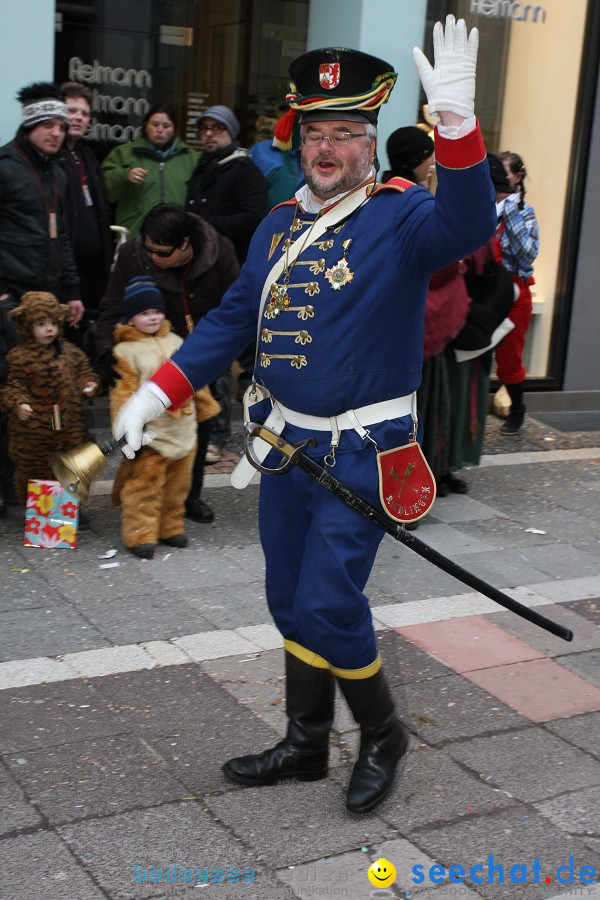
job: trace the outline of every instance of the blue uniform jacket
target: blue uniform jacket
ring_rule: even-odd
[[[495,232],[495,199],[479,129],[456,142],[437,137],[438,187],[435,197],[419,186],[382,186],[338,227],[334,227],[313,243],[310,238],[292,269],[287,289],[288,305],[278,314],[267,302],[261,319],[255,375],[282,404],[303,413],[329,417],[350,409],[412,393],[420,384],[423,358],[425,297],[431,273],[478,249]],[[152,378],[177,405],[192,390],[215,379],[256,336],[259,305],[265,279],[288,239],[296,208],[295,202],[276,207],[258,227],[240,276],[223,297],[220,307],[206,314],[169,363]],[[337,290],[327,276],[345,258],[350,275]],[[291,239],[303,238],[315,216],[299,212],[299,227]]]

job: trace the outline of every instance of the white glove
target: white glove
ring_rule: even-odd
[[[462,18],[456,23],[453,15],[447,15],[445,31],[440,21],[436,23],[433,30],[434,65],[433,69],[421,50],[415,46],[413,56],[428,102],[428,112],[439,118],[439,112],[450,111],[466,118],[474,115],[475,80],[479,33],[477,28],[472,29],[467,39],[466,23]]]
[[[144,383],[127,401],[118,412],[112,427],[113,435],[117,441],[125,436],[127,443],[121,448],[124,455],[129,459],[133,459],[137,450],[150,443],[156,434],[150,431],[143,431],[146,423],[155,419],[165,412],[166,407],[162,400],[149,388]]]

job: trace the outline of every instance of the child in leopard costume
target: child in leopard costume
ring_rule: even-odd
[[[52,453],[70,450],[90,440],[83,409],[84,399],[95,395],[100,386],[100,380],[91,367],[86,355],[74,345],[62,338],[62,327],[69,310],[52,293],[33,291],[23,294],[19,306],[9,312],[9,318],[15,323],[21,342],[7,353],[8,374],[6,382],[0,391],[0,407],[8,413],[9,455],[15,466],[13,479],[16,497],[19,503],[26,504],[28,479],[55,480],[48,460]]]

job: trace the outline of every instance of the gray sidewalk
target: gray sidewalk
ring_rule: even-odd
[[[22,515],[14,508],[0,525],[3,584],[0,616],[0,896],[13,900],[211,896],[216,898],[369,897],[600,897],[600,434],[555,431],[529,417],[522,436],[501,438],[498,420],[490,419],[483,465],[466,471],[470,495],[441,498],[416,535],[527,605],[574,630],[574,642],[566,644],[474,593],[386,536],[368,587],[384,660],[399,707],[412,733],[412,750],[393,794],[375,813],[360,818],[345,812],[344,796],[358,737],[341,699],[332,736],[330,775],[323,781],[244,790],[225,781],[219,765],[230,756],[266,747],[285,732],[281,643],[266,610],[256,520],[257,485],[238,493],[226,485],[225,474],[208,475],[206,497],[217,513],[214,527],[189,523],[190,547],[184,551],[161,550],[153,561],[140,562],[120,547],[118,515],[105,492],[92,499],[91,524],[75,551],[26,549],[22,545]],[[366,878],[370,864],[382,856],[396,866],[397,880],[382,890]],[[112,547],[119,551],[112,560],[98,558]]]

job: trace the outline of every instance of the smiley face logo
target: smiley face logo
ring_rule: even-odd
[[[396,880],[396,870],[393,864],[384,858],[380,858],[373,863],[369,868],[367,873],[370,883],[378,888],[382,888],[389,887]]]

